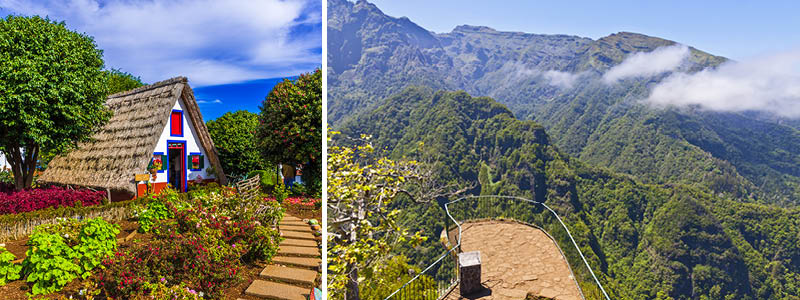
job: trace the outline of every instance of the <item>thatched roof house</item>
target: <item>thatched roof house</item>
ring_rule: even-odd
[[[159,169],[155,183],[164,186],[168,183],[184,191],[188,180],[207,180],[217,178],[223,185],[227,182],[217,152],[204,123],[192,90],[183,76],[108,96],[106,105],[115,113],[108,122],[87,142],[79,144],[77,149],[54,158],[40,177],[39,182],[90,187],[110,190],[114,201],[122,197],[131,198],[142,193],[142,184],[134,181],[135,174],[145,174],[155,160],[164,166]],[[213,170],[204,168],[204,166],[213,166]]]

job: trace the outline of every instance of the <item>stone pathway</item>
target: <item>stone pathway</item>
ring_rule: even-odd
[[[528,293],[557,300],[581,300],[580,293],[567,264],[554,242],[543,232],[537,228],[514,222],[490,221],[481,221],[462,225],[462,251],[480,251],[481,259],[481,281],[486,290],[475,295],[461,296],[457,286],[445,299],[449,300],[462,299],[492,299],[515,300],[524,299]]]
[[[285,215],[278,226],[284,239],[280,244],[277,254],[273,259],[273,263],[265,268],[260,274],[260,279],[254,280],[252,284],[246,289],[245,294],[251,296],[266,299],[299,300],[307,299],[318,275],[321,261],[319,248],[310,226],[298,218],[290,215]]]

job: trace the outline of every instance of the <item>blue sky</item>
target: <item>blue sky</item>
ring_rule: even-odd
[[[800,1],[532,1],[520,0],[498,1],[466,1],[445,0],[433,1],[411,0],[402,1],[386,0],[373,0],[375,4],[387,14],[396,17],[406,16],[416,23],[435,32],[448,32],[458,25],[483,25],[506,31],[518,31],[534,33],[578,35],[595,39],[620,31],[631,31],[673,40],[713,54],[739,60],[800,48]]]
[[[322,6],[320,0],[231,0],[227,1],[207,0],[48,0],[38,1],[16,0],[0,0],[0,17],[11,14],[48,16],[51,20],[64,21],[70,29],[92,36],[103,51],[107,68],[116,68],[141,77],[147,84],[180,75],[187,76],[200,101],[200,106],[206,120],[213,119],[225,112],[240,109],[255,110],[278,79],[310,72],[321,66]]]

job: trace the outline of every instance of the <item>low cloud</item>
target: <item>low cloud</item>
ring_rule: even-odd
[[[22,15],[38,15],[65,22],[70,29],[93,36],[99,48],[103,49],[106,65],[140,76],[145,82],[153,82],[179,75],[187,76],[193,85],[200,86],[240,82],[255,79],[287,76],[310,71],[321,65],[321,2],[312,0],[235,0],[227,1],[205,0],[108,0],[48,0],[42,1],[0,0],[1,11]]]
[[[645,102],[659,106],[698,106],[704,109],[729,112],[758,111],[770,112],[783,117],[800,118],[800,49],[740,62],[730,61],[714,69],[707,69],[693,74],[675,73],[670,75],[654,88]]]
[[[552,85],[564,88],[571,88],[577,80],[581,77],[585,75],[585,73],[578,73],[574,74],[572,73],[553,70],[548,70],[541,75],[548,80],[549,84]]]
[[[197,103],[200,104],[221,104],[224,102],[219,99],[214,99],[216,100],[198,100]]]
[[[638,52],[628,57],[620,64],[609,69],[603,76],[603,81],[608,84],[613,84],[622,79],[638,77],[648,77],[675,70],[683,64],[689,56],[690,52],[688,47],[680,44],[669,46],[661,47],[649,52]]]
[[[522,63],[514,62],[505,65],[500,71],[507,77],[509,83],[516,82],[531,78],[540,78],[545,80],[547,84],[563,88],[570,88],[581,78],[588,74],[585,72],[577,73],[573,73],[555,70],[550,70],[544,71],[537,69],[526,68]]]

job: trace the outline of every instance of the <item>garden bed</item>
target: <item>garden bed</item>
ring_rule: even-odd
[[[138,296],[161,298],[183,297],[224,298],[236,299],[242,297],[244,291],[276,253],[281,238],[273,224],[283,216],[283,210],[274,202],[267,202],[262,199],[245,200],[229,188],[217,186],[181,194],[170,191],[157,196],[148,196],[148,201],[137,201],[132,208],[134,219],[107,222],[100,218],[77,220],[70,219],[37,226],[32,235],[5,242],[5,249],[16,256],[15,262],[25,259],[25,263],[33,266],[18,278],[0,287],[0,294],[5,299],[28,299],[31,292],[45,293],[33,298],[46,299],[88,298],[82,294],[92,292],[96,299],[117,298],[129,299]],[[62,269],[71,276],[51,290],[55,281],[41,281],[51,277],[39,277],[35,285],[25,280],[34,274],[55,274]],[[56,269],[42,265],[43,261],[55,263]],[[37,249],[29,258],[24,258],[29,249]],[[30,248],[32,244],[38,244],[38,248]],[[86,266],[85,260],[94,261]],[[115,246],[108,248],[111,240]]]

